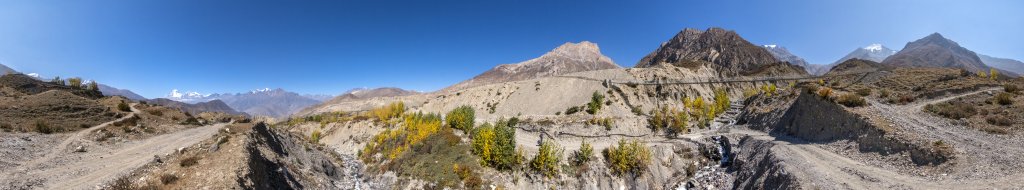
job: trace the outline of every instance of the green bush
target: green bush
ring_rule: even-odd
[[[559,172],[558,168],[559,166],[559,161],[562,156],[562,149],[559,148],[550,141],[544,141],[541,145],[537,155],[530,161],[529,165],[532,170],[539,172],[543,174],[549,178],[556,176]]]
[[[73,88],[78,89],[82,87],[82,79],[77,77],[73,77],[68,79],[69,86]]]
[[[390,164],[381,165],[380,171],[394,171],[398,176],[409,177],[430,182],[435,185],[437,189],[458,189],[461,183],[466,189],[478,189],[483,185],[483,181],[479,178],[480,174],[477,171],[481,168],[477,163],[476,157],[469,154],[471,148],[465,144],[460,144],[460,138],[453,134],[453,129],[445,127],[438,132],[431,135],[415,145],[411,146],[409,150],[403,153]]]
[[[602,107],[602,102],[604,102],[604,96],[598,92],[596,91],[594,92],[593,92],[591,101],[587,105],[587,109],[586,111],[590,114],[596,114]]]
[[[88,84],[88,90],[95,91],[99,91],[98,84],[94,81],[93,81]]]
[[[976,109],[972,106],[968,104],[960,102],[951,103],[947,102],[942,103],[925,105],[924,109],[930,112],[935,113],[941,116],[952,119],[957,119],[966,118],[974,115],[977,113]]]
[[[858,107],[866,105],[866,103],[865,99],[860,96],[861,95],[850,93],[845,93],[847,94],[840,95],[837,99],[838,103],[847,107]]]
[[[647,165],[650,163],[651,159],[650,151],[646,145],[646,144],[636,140],[628,141],[623,139],[618,142],[618,146],[613,146],[604,150],[604,154],[609,168],[617,175],[623,175],[628,174],[639,175],[647,170]]]
[[[1006,84],[1004,85],[1003,85],[1005,93],[1006,92],[1011,93],[1015,93],[1019,91],[1020,91],[1020,87],[1016,85],[1010,84]]]
[[[576,113],[580,111],[580,107],[574,106],[570,107],[565,111],[566,116],[567,115],[570,115]]]
[[[518,121],[517,117],[506,120],[502,118],[493,126],[488,123],[483,124],[474,131],[472,137],[472,152],[476,155],[481,157],[481,165],[492,167],[501,170],[510,170],[520,165],[523,161],[523,155],[516,151],[515,132],[515,127]]]
[[[1005,92],[997,94],[994,98],[996,100],[994,101],[1001,105],[1009,105],[1013,104],[1013,94]]]
[[[471,132],[474,125],[475,116],[475,112],[473,108],[469,106],[461,106],[452,110],[447,114],[445,119],[448,126],[454,129],[458,129],[463,131],[468,134],[470,132]]]
[[[593,154],[593,147],[588,143],[585,140],[581,142],[581,148],[571,153],[572,163],[576,166],[582,166],[591,160],[592,160]]]
[[[118,109],[119,110],[123,112],[131,112],[131,109],[129,104],[123,101],[117,105]]]

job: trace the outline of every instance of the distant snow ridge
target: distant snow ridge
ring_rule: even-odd
[[[181,101],[189,103],[202,100],[210,96],[209,94],[204,95],[198,92],[195,92],[191,91],[183,93],[181,92],[177,89],[173,89],[169,95],[167,97],[172,100]]]
[[[875,44],[871,44],[863,48],[863,49],[868,50],[872,52],[874,52],[881,51],[883,48],[881,44],[877,44],[877,43]]]
[[[774,44],[769,44],[771,45],[763,45],[764,47],[769,48],[775,48],[778,46]]]
[[[272,90],[269,88],[264,88],[262,89],[258,89],[251,91],[254,95],[255,93],[268,92]]]
[[[26,74],[29,76],[35,78],[40,78],[40,74],[36,73],[28,73],[30,74]]]

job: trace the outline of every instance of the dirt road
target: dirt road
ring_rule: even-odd
[[[210,126],[196,127],[172,133],[160,135],[137,141],[129,142],[102,149],[93,150],[83,153],[72,153],[68,151],[57,151],[53,154],[48,154],[45,160],[32,161],[36,164],[18,166],[12,172],[5,174],[0,181],[1,189],[19,189],[23,188],[32,189],[40,188],[51,189],[94,189],[97,185],[105,183],[131,171],[153,160],[155,155],[161,156],[174,152],[177,148],[190,146],[211,137],[228,124],[217,124]]]

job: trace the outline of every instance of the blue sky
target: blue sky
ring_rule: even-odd
[[[518,62],[536,57],[565,42],[591,41],[599,44],[603,52],[623,67],[629,67],[683,28],[705,28],[715,26],[733,30],[755,44],[778,44],[815,64],[831,63],[856,48],[876,42],[900,50],[907,42],[938,32],[981,54],[1024,60],[1024,1],[881,1],[629,1],[220,1],[198,0],[150,1],[0,1],[0,63],[27,73],[35,72],[48,76],[79,76],[117,87],[129,89],[149,98],[162,97],[174,89],[211,93],[240,92],[267,87],[311,94],[337,94],[352,88],[391,86],[424,91],[433,91],[472,77],[498,64]]]

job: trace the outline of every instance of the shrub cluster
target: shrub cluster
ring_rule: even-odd
[[[687,113],[680,111],[676,109],[668,109],[667,107],[663,107],[660,111],[655,112],[653,117],[649,119],[649,123],[651,128],[655,131],[659,131],[662,129],[666,129],[669,134],[673,135],[677,134],[684,133],[688,130],[688,124],[689,118]]]
[[[769,85],[762,86],[762,93],[763,93],[769,96],[776,94],[777,86],[773,83]]]
[[[119,110],[123,112],[131,112],[131,109],[129,104],[123,101],[117,105],[118,109]]]
[[[374,162],[374,155],[378,153],[386,157],[387,160],[392,160],[413,145],[418,143],[429,136],[439,131],[442,127],[440,116],[433,114],[416,113],[410,114],[404,116],[403,126],[399,129],[387,129],[373,137],[373,141],[367,143],[361,152],[361,156],[364,162]]]
[[[842,95],[841,95],[836,99],[837,103],[841,104],[847,107],[858,107],[866,105],[866,102],[864,98],[857,94],[850,93],[846,93]]]
[[[623,139],[618,142],[618,146],[613,146],[604,150],[604,154],[609,168],[615,173],[619,175],[630,174],[638,175],[646,171],[648,165],[651,160],[650,150],[648,148],[645,143],[636,140],[628,141]]]
[[[819,96],[820,97],[828,99],[831,99],[832,91],[832,89],[827,87],[823,87],[818,90],[817,93]]]
[[[995,102],[1001,105],[1009,105],[1013,104],[1013,94],[1005,92],[1002,92],[994,96]]]
[[[318,144],[320,139],[321,139],[321,135],[322,135],[320,130],[315,130],[313,131],[310,137],[310,142],[314,144]]]
[[[560,160],[562,156],[562,149],[558,148],[555,144],[549,141],[544,141],[541,145],[537,155],[529,161],[529,165],[532,170],[539,172],[550,178],[558,175],[559,171],[558,169]]]
[[[924,109],[930,112],[935,113],[944,117],[952,119],[957,119],[966,118],[974,115],[977,113],[976,109],[972,106],[968,104],[959,102],[952,103],[946,102],[942,103],[925,105]]]
[[[73,88],[78,89],[82,87],[82,79],[77,77],[73,77],[68,79],[69,86]]]
[[[1005,92],[1012,93],[1018,93],[1016,92],[1020,91],[1020,87],[1016,85],[1010,84],[1005,84],[1004,86],[1003,84],[1004,90]]]
[[[507,120],[501,119],[493,125],[485,123],[475,129],[472,135],[471,145],[473,154],[481,157],[481,165],[488,166],[501,170],[509,170],[521,164],[523,160],[523,154],[516,150],[515,139],[515,127],[518,122],[518,118],[512,118]]]
[[[473,108],[469,106],[460,106],[448,112],[445,118],[447,125],[452,128],[461,130],[467,133],[471,132],[474,125],[475,116],[475,112]]]
[[[581,148],[578,150],[572,152],[570,156],[572,160],[571,161],[573,165],[578,166],[582,166],[584,165],[591,160],[592,160],[593,154],[593,149],[592,145],[591,145],[584,140],[584,141],[581,142]]]
[[[382,107],[376,108],[371,110],[370,115],[382,122],[386,123],[390,125],[392,119],[399,118],[405,111],[405,107],[404,103],[399,101],[400,102],[394,102]]]

